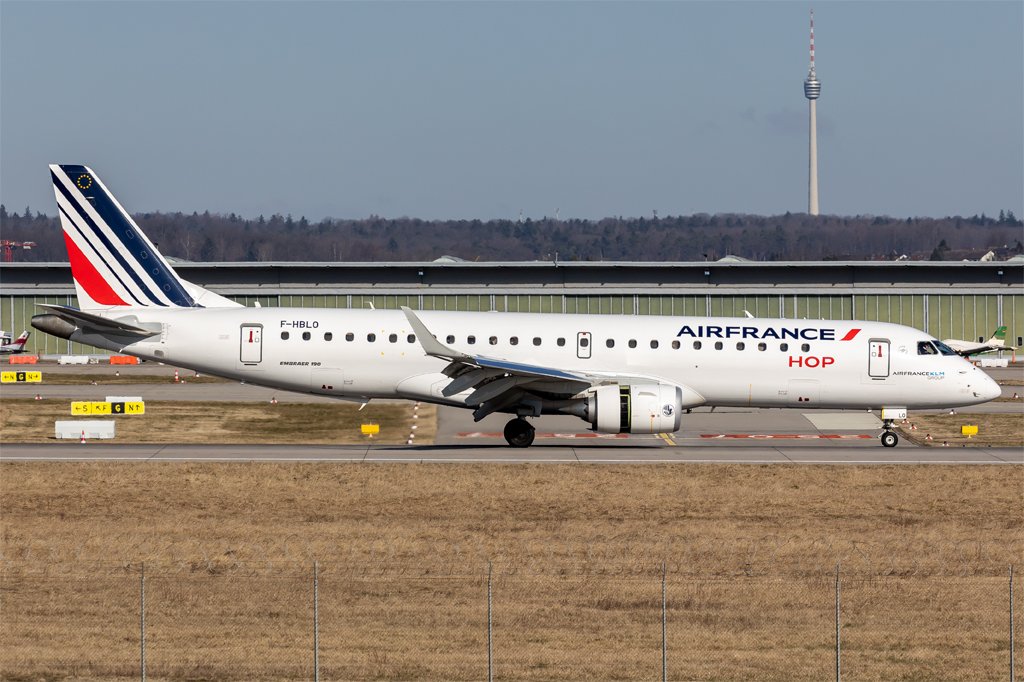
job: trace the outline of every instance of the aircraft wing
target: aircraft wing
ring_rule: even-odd
[[[967,357],[972,355],[1001,350],[1016,350],[1017,347],[1006,345],[1005,340],[1007,326],[1000,326],[994,331],[992,336],[987,341],[980,343],[955,339],[944,340],[943,342],[963,357]]]
[[[984,343],[974,343],[960,340],[950,339],[942,342],[951,348],[958,354],[964,357],[983,353],[1003,350],[1010,351],[1016,350],[1016,347],[1002,344]]]
[[[466,353],[450,348],[439,341],[411,309],[401,307],[425,353],[430,356],[448,360],[449,364],[442,372],[453,379],[441,392],[446,398],[473,388],[465,403],[478,408],[473,415],[477,421],[493,412],[528,400],[530,390],[571,396],[596,385],[616,383],[664,383],[656,377],[589,371],[567,370]]]

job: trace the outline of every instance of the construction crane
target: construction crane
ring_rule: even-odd
[[[30,249],[38,245],[34,242],[26,242],[7,240],[0,240],[0,248],[2,248],[2,258],[3,262],[13,262],[13,255],[15,248]]]

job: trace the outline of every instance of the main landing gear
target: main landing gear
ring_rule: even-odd
[[[893,426],[894,420],[890,419],[885,419],[883,422],[883,432],[880,437],[881,442],[883,446],[888,448],[895,447],[898,442],[898,437],[893,430]]]
[[[516,418],[509,421],[504,428],[504,436],[509,445],[513,447],[523,448],[528,447],[534,442],[535,436],[535,428],[523,418]]]

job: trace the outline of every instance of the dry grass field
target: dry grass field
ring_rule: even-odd
[[[1024,447],[1024,413],[1013,414],[983,413],[975,414],[965,413],[952,415],[946,414],[914,414],[911,419],[918,429],[911,431],[905,426],[900,427],[902,434],[917,444],[942,447],[944,442],[951,447],[1015,447]],[[965,425],[976,425],[980,428],[977,435],[971,437],[963,436],[960,428]],[[931,440],[927,440],[927,435],[931,435]]]
[[[320,662],[323,680],[465,680],[486,678],[487,563],[492,561],[495,679],[552,680],[658,679],[661,671],[661,570],[667,569],[669,679],[708,680],[822,680],[833,675],[834,566],[842,562],[843,677],[859,680],[1006,680],[1009,656],[1007,568],[1024,554],[1023,467],[666,465],[658,466],[343,464],[3,463],[0,467],[0,577],[0,677],[7,679],[129,679],[138,676],[140,564],[145,565],[148,679],[309,679],[312,675],[312,564],[319,561]],[[1018,633],[1017,664],[1024,658]]]
[[[370,403],[361,412],[358,405],[339,401],[335,403],[289,403],[152,401],[146,403],[145,414],[95,417],[99,419],[116,419],[116,443],[192,443],[213,444],[254,442],[254,428],[259,427],[258,442],[265,444],[347,444],[365,441],[367,437],[361,434],[360,425],[366,423],[379,424],[380,430],[373,442],[390,444],[405,443],[412,425],[416,423],[416,442],[431,443],[436,433],[436,407],[422,403],[414,413],[414,403]],[[0,403],[0,432],[4,443],[46,442],[54,439],[54,420],[82,419],[70,415],[70,400],[3,399]]]

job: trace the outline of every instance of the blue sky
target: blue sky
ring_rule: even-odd
[[[564,218],[733,212],[770,213],[807,210],[807,103],[801,91],[807,68],[808,2],[37,2],[1,0],[0,5],[0,199],[9,209],[54,212],[47,162],[90,164],[130,211],[202,211],[344,217],[501,218],[554,215]],[[823,213],[938,216],[1024,209],[1024,2],[816,2],[817,70],[823,86],[818,106],[821,209]]]

